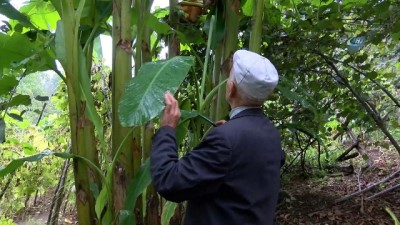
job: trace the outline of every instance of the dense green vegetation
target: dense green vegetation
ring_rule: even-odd
[[[8,0],[0,0],[0,13],[9,19],[0,23],[0,206],[0,224],[12,224],[11,218],[38,197],[55,188],[57,198],[66,198],[71,207],[76,207],[76,219],[81,224],[132,224],[168,224],[177,205],[162,201],[151,187],[147,159],[151,146],[151,137],[157,124],[157,118],[163,107],[163,93],[168,90],[175,92],[183,112],[178,132],[182,153],[196,145],[211,126],[209,122],[226,118],[228,107],[224,100],[224,83],[231,53],[237,49],[246,48],[264,55],[272,61],[280,73],[279,86],[264,107],[266,113],[280,130],[287,159],[283,172],[285,176],[299,169],[305,175],[323,174],[346,149],[346,144],[359,143],[363,145],[396,150],[400,155],[400,79],[399,75],[400,3],[396,0],[234,0],[181,2],[170,0],[170,7],[151,10],[152,0],[116,0],[27,0],[20,9],[14,8]],[[100,39],[100,34],[112,36],[112,68],[105,66]],[[62,174],[65,163],[71,159],[72,166]],[[361,152],[360,160],[368,164],[368,155]],[[168,60],[161,60],[166,49]],[[178,212],[172,220],[179,220]]]

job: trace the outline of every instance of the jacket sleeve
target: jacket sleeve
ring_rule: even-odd
[[[150,160],[151,166],[151,172],[153,183],[159,194],[168,200],[176,202],[198,198],[202,196],[216,192],[222,183],[228,171],[231,157],[231,149],[227,140],[218,128],[215,128],[209,132],[200,145],[178,160],[177,146],[176,142],[175,131],[172,127],[164,126],[157,132],[153,138],[153,147]]]

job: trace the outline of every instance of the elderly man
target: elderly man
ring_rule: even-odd
[[[168,91],[165,95],[165,109],[160,122],[161,127],[153,138],[153,150],[151,156],[151,172],[154,185],[159,194],[168,200],[176,202],[188,201],[184,225],[272,225],[280,186],[280,170],[283,153],[281,149],[279,133],[263,113],[261,106],[278,83],[278,73],[269,60],[255,53],[244,50],[238,50],[233,56],[233,64],[226,88],[226,99],[231,107],[230,120],[211,130],[200,144],[182,158],[178,159],[175,129],[178,123],[180,116],[179,106],[176,100]]]

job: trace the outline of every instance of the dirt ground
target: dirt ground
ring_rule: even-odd
[[[54,194],[54,190],[48,192],[43,196],[39,197],[36,204],[30,203],[28,208],[21,212],[20,212],[13,218],[16,224],[21,225],[45,225],[47,222],[52,199]],[[60,225],[70,225],[75,224],[75,218],[74,220],[76,214],[73,205],[63,203],[61,208],[61,212],[59,216],[58,223]]]
[[[335,204],[335,200],[359,190],[359,184],[363,189],[381,180],[390,174],[400,169],[400,162],[399,157],[396,151],[381,150],[375,149],[367,152],[373,163],[371,167],[361,174],[359,183],[357,173],[359,169],[355,166],[355,173],[347,176],[339,174],[328,174],[324,178],[315,179],[293,178],[283,183],[284,197],[278,208],[277,215],[277,223],[280,225],[291,225],[295,224],[304,225],[392,225],[395,223],[384,209],[388,207],[400,218],[400,188],[399,188],[367,201],[361,201],[384,189],[400,183],[400,175],[368,192],[363,195],[359,195],[346,201]],[[353,163],[357,166],[357,161]]]

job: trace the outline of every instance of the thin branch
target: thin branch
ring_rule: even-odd
[[[54,72],[62,79],[65,84],[67,83],[66,78],[58,69],[55,69]]]
[[[375,183],[364,189],[345,196],[335,201],[335,203],[339,203],[350,199],[356,196],[366,192],[374,188],[379,185],[388,181],[395,177],[396,175],[400,174],[400,169],[381,180],[376,183]]]
[[[351,150],[359,146],[360,141],[358,138],[357,141],[342,153],[336,160],[337,161],[344,161],[345,156],[349,153],[350,153]]]
[[[358,188],[360,192],[362,190],[361,185],[361,179],[362,171],[362,167],[360,167],[358,172],[357,175]],[[365,196],[361,195],[361,205],[360,210],[363,215],[364,213],[364,197]]]
[[[285,167],[282,172],[281,175],[285,173],[292,165],[296,160],[303,152],[306,149],[316,141],[317,139],[314,138],[311,142],[311,140],[313,137],[313,136],[306,133],[305,134],[309,135],[309,137],[307,145],[303,148],[301,146],[299,142],[299,146],[300,150],[299,152],[291,162],[286,166]],[[296,135],[297,137],[297,132]],[[301,131],[300,129],[299,131]]]
[[[391,187],[381,191],[382,192],[379,192],[365,199],[366,200],[368,201],[373,199],[374,198],[386,193],[391,191],[395,189],[400,187],[400,183],[399,183],[396,185]]]
[[[35,126],[39,126],[38,125],[42,118],[44,112],[47,105],[47,103],[44,103],[43,108],[42,106],[42,110],[37,121]]]

